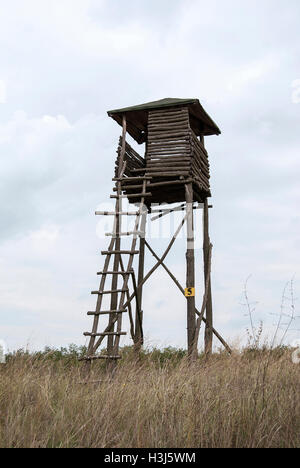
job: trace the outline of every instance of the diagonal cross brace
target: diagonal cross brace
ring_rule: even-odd
[[[172,247],[179,233],[184,225],[187,218],[187,215],[185,215],[170,242],[165,252],[161,258],[160,260],[158,257],[158,262],[154,266],[148,273],[144,278],[142,282],[138,285],[137,290],[139,291],[140,289],[151,276],[164,261]],[[135,291],[130,297],[127,302],[121,307],[125,310],[130,303],[135,297],[136,295]],[[98,348],[101,344],[104,338],[102,337],[98,339],[98,341],[94,344],[93,353],[95,353],[96,352]],[[116,317],[108,326],[105,330],[105,332],[109,332],[118,319]]]
[[[183,295],[185,295],[185,291],[184,289],[176,278],[165,264],[166,263],[160,262],[161,265],[169,275]],[[226,342],[217,331],[213,328],[212,330],[214,334],[225,348],[228,352],[230,354],[232,354],[232,350]],[[203,309],[200,313],[197,308],[195,308],[195,312],[197,316],[205,323],[206,323],[206,319],[203,315]],[[145,244],[154,257],[158,260],[159,260],[159,256],[155,253],[146,240]],[[201,320],[200,321],[201,324]]]
[[[177,237],[185,222],[187,217],[185,216],[180,224],[169,245],[165,252],[161,258],[156,254],[147,241],[145,241],[145,244],[154,257],[156,258],[157,262],[154,266],[148,273],[140,284],[138,285],[137,290],[139,290],[152,275],[156,271],[159,266],[162,266],[169,275],[183,295],[185,295],[185,291],[184,289],[176,278],[165,264],[164,261],[167,256]],[[212,330],[214,334],[225,348],[230,355],[233,352],[229,346],[219,333],[213,328]],[[135,297],[137,293],[133,293],[124,305],[124,308],[128,307],[128,306]],[[206,320],[201,310],[201,314],[196,308],[195,313],[201,318],[204,323],[206,323]],[[94,353],[101,344],[104,338],[102,336],[96,343],[94,349]],[[109,331],[113,324],[111,324],[106,328],[105,332]]]

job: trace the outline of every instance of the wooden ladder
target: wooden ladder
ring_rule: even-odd
[[[151,182],[151,177],[142,176],[130,177],[124,177],[125,163],[119,177],[112,180],[116,182],[115,192],[118,194],[110,197],[116,199],[115,212],[96,212],[96,215],[109,216],[114,216],[114,228],[112,233],[105,234],[112,238],[107,251],[103,251],[102,254],[105,258],[103,270],[97,274],[101,277],[99,291],[92,291],[92,294],[97,296],[96,310],[92,312],[88,312],[88,316],[94,316],[92,331],[84,333],[84,336],[89,337],[89,342],[86,356],[83,360],[90,361],[101,359],[115,361],[121,358],[119,354],[120,337],[128,334],[122,330],[122,322],[123,314],[129,313],[131,337],[134,341],[135,333],[134,324],[130,302],[129,283],[130,276],[132,277],[133,287],[137,303],[137,313],[140,318],[141,310],[138,301],[138,289],[133,268],[134,257],[140,253],[137,249],[137,240],[143,236],[145,236],[143,219],[147,214],[145,207],[145,199],[152,196],[147,191],[147,185]],[[136,188],[139,182],[142,189],[140,193],[132,194],[131,197],[139,200],[139,206],[137,211],[131,212],[122,212],[122,200],[128,196],[122,194],[125,189]],[[126,232],[122,232],[122,216],[135,216],[134,231]],[[125,236],[132,236],[131,248],[128,250],[121,250],[121,238]],[[109,315],[109,323],[103,332],[99,332],[100,324],[100,317]],[[103,297],[106,295],[111,295],[109,310],[102,310]],[[107,338],[107,354],[97,354],[97,351],[105,338]],[[111,285],[111,289],[105,289],[107,277],[112,277]],[[121,278],[122,287],[118,289],[119,278]],[[113,260],[113,268],[110,269],[111,260]],[[125,256],[128,258],[127,262],[123,260]],[[124,307],[126,299],[128,306]]]

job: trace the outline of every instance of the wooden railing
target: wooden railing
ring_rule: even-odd
[[[129,177],[132,176],[137,175],[133,173],[132,172],[133,169],[140,169],[144,168],[146,163],[144,158],[142,158],[126,141],[124,160],[125,163],[126,161],[126,168],[124,174],[124,175]],[[115,173],[115,177],[118,177],[118,174],[120,158],[122,145],[122,137],[120,137],[118,149],[118,155],[116,161]]]

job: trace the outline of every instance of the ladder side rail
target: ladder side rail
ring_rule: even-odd
[[[99,323],[100,316],[98,315],[101,310],[102,303],[103,299],[103,295],[101,294],[97,297],[96,310],[97,315],[94,316],[93,324],[92,329],[92,333],[95,334],[97,332]],[[99,288],[99,292],[102,293],[104,290],[106,280],[107,276],[107,272],[109,267],[111,256],[113,254],[108,254],[106,257],[103,269],[103,271],[101,279]],[[95,342],[95,336],[92,336],[89,343],[88,348],[87,355],[89,356],[94,353],[92,353]],[[115,239],[112,239],[110,244],[109,247],[109,251],[112,251],[114,247],[115,243]]]
[[[164,261],[171,249],[174,243],[175,242],[180,231],[183,227],[187,218],[187,217],[186,213],[182,220],[172,238],[172,239],[169,244],[163,255],[150,271],[147,273],[142,282],[137,286],[138,290],[143,286],[156,270],[159,266],[163,264]],[[94,349],[95,352],[98,349],[101,344],[103,340],[99,339],[96,343]],[[135,295],[135,293],[133,293],[130,297],[130,302],[134,299]],[[124,304],[123,308],[126,308],[128,305],[128,301]],[[107,330],[105,331],[110,331],[108,326]],[[129,271],[131,267],[126,269]]]
[[[115,234],[115,250],[118,251],[121,249],[121,238],[119,234],[121,231],[121,227],[122,217],[117,213],[122,212],[122,201],[121,197],[122,193],[122,188],[121,181],[117,181],[116,184],[118,198],[116,200],[115,211],[116,213],[114,221],[114,227],[113,231]],[[126,162],[124,161],[126,149],[126,136],[127,126],[126,117],[127,116],[123,115],[122,126],[122,144],[119,163],[118,174],[118,178],[122,178],[124,174],[126,167]],[[117,310],[118,298],[118,292],[111,294],[110,310]],[[109,335],[107,341],[107,354],[110,355],[112,354],[114,345],[114,335]],[[112,285],[111,289],[116,291],[118,284],[119,278],[119,274],[113,274],[112,279],[111,285]],[[113,270],[115,271],[119,271],[120,255],[118,252],[114,257]],[[111,331],[114,332],[115,325],[114,324],[114,315],[110,313],[109,320],[109,325],[111,325]]]
[[[139,213],[136,218],[134,230],[136,233],[139,229],[142,217],[144,204],[145,200],[142,196],[139,208]],[[114,343],[114,354],[118,354],[120,340],[120,336],[116,336]],[[126,270],[129,272],[132,268],[134,258],[134,254],[130,254]],[[132,244],[131,248],[132,252],[136,249],[136,247],[138,236],[139,235],[135,234],[133,236]],[[122,314],[117,319],[117,332],[121,331],[122,323]],[[129,276],[124,278],[124,282],[123,287],[128,289]],[[143,193],[146,193],[147,184],[147,180],[143,180]],[[125,293],[122,293],[119,304],[124,304],[125,298]]]

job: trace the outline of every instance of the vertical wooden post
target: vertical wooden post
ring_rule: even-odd
[[[110,310],[117,310],[118,306],[118,293],[112,293],[111,296],[110,306]],[[107,353],[109,356],[113,354],[114,338],[113,334],[112,336],[108,336],[107,343]],[[119,254],[114,255],[113,270],[115,272],[119,271],[120,258]],[[111,289],[114,291],[118,289],[118,283],[119,275],[115,274],[112,277]],[[115,227],[114,228],[116,233],[119,233],[121,228],[120,223],[120,219],[119,215],[116,219]],[[120,251],[120,236],[116,235],[115,250]],[[116,211],[120,213],[120,202],[121,201],[117,200],[116,205]],[[114,318],[114,314],[110,314],[109,324],[113,323]],[[110,331],[115,332],[115,324]]]
[[[144,278],[145,249],[145,236],[147,216],[147,210],[142,214],[141,225],[140,229],[142,234],[141,234],[139,246],[139,256],[138,277],[138,285],[140,285]],[[138,291],[138,303],[141,310],[136,310],[135,325],[135,338],[134,342],[136,351],[139,352],[143,344],[142,341],[142,331],[143,317],[142,304],[142,300],[143,286]]]
[[[122,134],[122,145],[118,171],[118,177],[120,177],[123,165],[124,158],[126,146],[126,136],[127,128],[126,115],[123,115],[123,120],[122,125],[123,129]],[[114,232],[116,237],[115,242],[115,250],[120,252],[121,240],[120,236],[121,228],[121,218],[118,214],[115,218]],[[110,310],[117,310],[118,304],[118,293],[114,293],[111,295]],[[114,344],[114,336],[108,336],[107,345],[107,352],[109,356],[113,354]],[[113,271],[118,273],[120,264],[120,254],[115,254],[114,258]],[[119,275],[115,274],[112,277],[112,290],[117,290],[118,284]],[[121,198],[117,198],[115,207],[116,213],[122,212]],[[121,183],[119,180],[117,183],[117,192],[118,196],[121,195]],[[110,314],[109,325],[114,323],[114,314]],[[111,331],[114,332],[115,328],[115,325],[112,325]]]
[[[139,353],[143,344],[142,330],[143,324],[142,295],[143,297],[143,287],[138,289],[137,305],[136,308],[135,324],[135,328],[134,347],[136,352]],[[143,208],[143,213],[141,217],[141,221],[140,228],[141,233],[139,247],[139,255],[138,278],[138,286],[143,282],[144,276],[145,252],[145,242],[146,230],[147,214],[146,205]],[[147,159],[148,147],[148,143],[146,140],[145,149],[145,160]],[[147,185],[147,182],[144,183]]]
[[[186,198],[187,212],[187,241],[186,264],[186,288],[195,288],[195,266],[194,243],[194,233],[193,210],[193,187],[192,183],[190,183],[185,185]],[[193,356],[193,348],[196,324],[195,303],[195,297],[194,295],[190,297],[187,297],[187,330],[188,352],[188,356],[191,357]]]
[[[212,353],[213,337],[213,319],[212,302],[211,283],[209,262],[210,248],[209,225],[209,214],[208,201],[206,198],[204,203],[203,220],[203,245],[204,267],[204,276],[205,284],[208,284],[208,288],[206,308],[206,317],[205,340],[205,353],[208,355]]]

